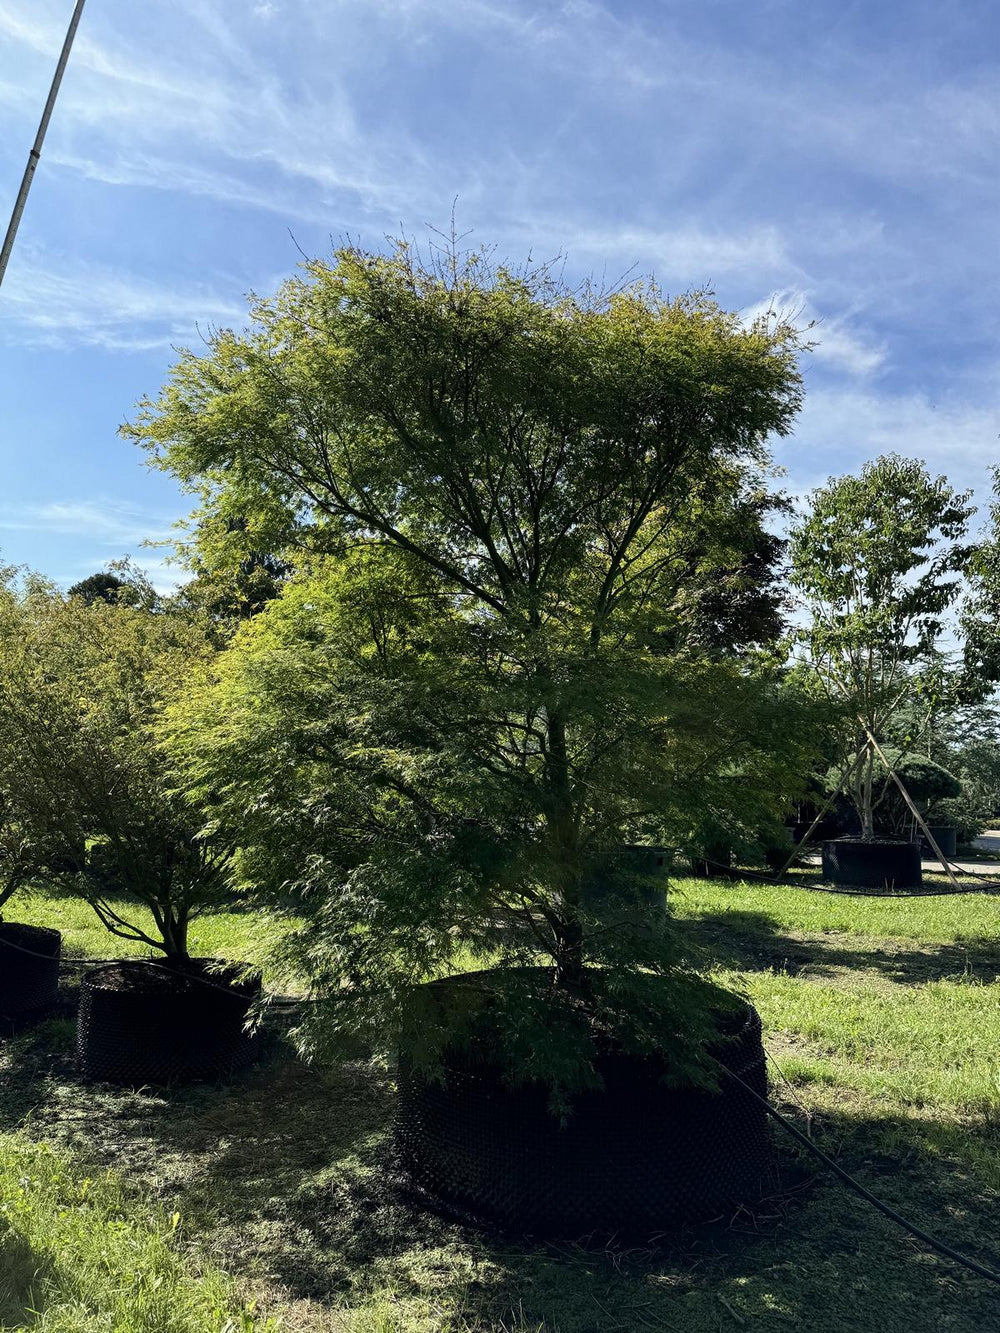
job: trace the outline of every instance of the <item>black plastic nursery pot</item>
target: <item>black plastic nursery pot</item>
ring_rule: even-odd
[[[61,933],[52,929],[11,922],[0,922],[0,1023],[16,1026],[44,1015],[54,1006],[57,997],[61,944]]]
[[[823,878],[836,885],[883,891],[905,890],[920,887],[922,880],[920,843],[913,841],[878,839],[867,841],[858,838],[841,838],[823,843],[822,855]]]
[[[941,826],[927,825],[943,856],[950,859],[957,855],[957,828],[950,826]],[[926,857],[932,857],[936,855],[926,837],[921,835],[920,843],[922,855]]]
[[[693,876],[701,878],[713,878],[726,877],[732,866],[733,848],[724,842],[706,845],[702,854],[693,854],[691,858],[691,872]]]
[[[77,1033],[77,1053],[84,1078],[133,1087],[222,1080],[252,1063],[259,1047],[256,1035],[246,1030],[247,1014],[261,987],[260,977],[241,978],[239,968],[210,966],[212,960],[193,960],[184,971],[144,961],[114,963],[88,971],[82,980]]]
[[[617,897],[613,881],[609,884],[602,875],[596,874],[582,886],[583,903],[598,915],[607,915],[614,919],[627,919],[639,924],[655,924],[666,919],[666,890],[670,867],[670,850],[664,847],[627,844],[616,849],[615,855],[621,867],[632,875],[641,877],[638,882],[630,881],[625,899]]]
[[[453,1050],[445,1055],[443,1081],[426,1079],[400,1060],[396,1141],[402,1162],[421,1191],[439,1207],[480,1224],[550,1236],[647,1235],[683,1221],[708,1220],[729,1207],[759,1200],[772,1163],[766,1111],[747,1088],[765,1098],[767,1083],[759,1015],[745,1002],[720,1025],[720,1038],[711,1053],[748,1086],[722,1075],[718,1092],[667,1086],[660,1061],[621,1054],[602,1055],[596,1064],[605,1087],[579,1095],[565,1120],[552,1115],[546,1089],[538,1084],[512,1087],[488,1049]],[[463,978],[453,977],[432,986],[461,985]]]

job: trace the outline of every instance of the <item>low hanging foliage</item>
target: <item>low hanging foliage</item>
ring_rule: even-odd
[[[233,519],[296,571],[207,673],[202,688],[172,709],[169,741],[195,783],[242,832],[241,874],[262,900],[306,917],[287,943],[289,968],[307,971],[322,1002],[302,1039],[310,1050],[338,1033],[399,1034],[430,1060],[435,1042],[415,1018],[414,983],[477,958],[497,966],[511,995],[509,1064],[565,1089],[586,1084],[602,1035],[639,1049],[669,1049],[678,1069],[687,1038],[711,1030],[713,997],[684,969],[677,942],[661,915],[639,910],[650,881],[630,844],[653,846],[690,837],[708,800],[731,822],[749,827],[779,809],[806,740],[774,720],[786,686],[761,653],[780,631],[776,541],[762,526],[777,502],[765,488],[766,437],[788,430],[801,398],[795,330],[763,318],[748,328],[702,293],[668,301],[650,284],[604,295],[566,290],[546,267],[512,271],[451,247],[426,264],[405,244],[387,256],[346,248],[254,306],[250,331],[218,333],[204,356],[184,355],[158,400],[145,403],[128,433],[187,485],[201,490],[206,541]],[[554,970],[540,1010],[522,969],[541,960]],[[663,978],[655,1017],[639,992],[647,973]]]

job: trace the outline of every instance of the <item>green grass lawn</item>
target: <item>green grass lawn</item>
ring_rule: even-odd
[[[30,1141],[24,1134],[0,1135],[0,1329],[30,1328],[35,1333],[262,1333],[276,1327],[271,1320],[257,1321],[251,1309],[237,1301],[229,1280],[213,1267],[200,1264],[186,1248],[179,1215],[128,1192],[119,1175],[103,1170],[92,1177],[73,1167],[67,1154]]]
[[[162,1263],[186,1303],[204,1300],[204,1324],[115,1322],[115,1311],[92,1323],[44,1323],[25,1313],[0,1328],[82,1333],[85,1328],[166,1333],[225,1327],[220,1312],[250,1301],[288,1333],[605,1333],[649,1329],[694,1333],[764,1330],[980,1333],[1000,1326],[1000,1290],[924,1250],[838,1184],[821,1176],[758,1210],[662,1237],[645,1247],[541,1246],[518,1240],[499,1242],[423,1212],[398,1191],[384,1153],[392,1106],[392,1073],[363,1061],[310,1069],[295,1060],[277,1030],[267,1061],[234,1084],[157,1094],[115,1092],[79,1084],[72,1064],[72,1026],[59,1020],[0,1045],[0,1182],[19,1178],[39,1219],[26,1243],[44,1273],[77,1185],[36,1186],[18,1157],[37,1143],[53,1144],[61,1180],[100,1179],[108,1167],[112,1215],[138,1238],[128,1253],[146,1291]],[[990,896],[889,900],[810,894],[799,889],[687,880],[678,882],[673,901],[694,955],[759,1005],[774,1063],[774,1099],[850,1171],[904,1215],[991,1266],[1000,1266],[996,1222],[1000,1185],[1000,901]],[[106,957],[118,951],[76,905],[36,895],[7,914],[65,928],[68,952]],[[198,952],[250,957],[245,918],[230,914],[204,919]],[[64,1288],[47,1297],[51,1311],[71,1307],[75,1269],[89,1250],[83,1240],[61,1260]],[[785,1180],[800,1183],[807,1160],[782,1146]],[[0,1234],[9,1216],[0,1183]]]
[[[63,937],[62,952],[66,958],[110,958],[150,956],[154,951],[146,944],[111,935],[86,903],[63,893],[42,889],[22,891],[5,906],[5,917],[11,921],[22,921],[59,930]],[[235,912],[214,912],[195,919],[190,929],[189,948],[193,956],[228,958],[237,961],[256,961],[258,944],[251,914]],[[128,904],[127,915],[142,931],[155,936],[152,918],[146,909]]]

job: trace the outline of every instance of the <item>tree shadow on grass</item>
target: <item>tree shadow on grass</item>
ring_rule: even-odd
[[[967,1331],[1000,1326],[1000,1292],[981,1279],[931,1255],[837,1182],[822,1177],[796,1205],[774,1206],[769,1215],[737,1214],[710,1227],[679,1229],[645,1245],[516,1244],[468,1230],[456,1232],[450,1279],[450,1300],[462,1311],[461,1329],[516,1327],[572,1333],[659,1328],[699,1333],[741,1326],[763,1329],[808,1328],[811,1333],[880,1329],[927,1333],[944,1328]],[[969,1177],[970,1136],[984,1159],[999,1146],[996,1127],[914,1122],[903,1116],[873,1119],[847,1114],[823,1117],[822,1144],[896,1210],[988,1265],[1000,1264],[1000,1254],[991,1253],[995,1199],[988,1185]],[[417,1299],[433,1287],[436,1258],[394,1235],[357,1257],[367,1271],[392,1272],[395,1288]],[[781,1157],[800,1162],[799,1153],[778,1146]]]
[[[441,1325],[462,1330],[542,1330],[546,1333],[592,1333],[649,1328],[701,1333],[742,1326],[768,1330],[795,1327],[826,1333],[879,1328],[895,1333],[934,1333],[943,1328],[965,1333],[1000,1326],[1000,1292],[980,1279],[928,1253],[841,1185],[821,1177],[797,1202],[775,1201],[769,1211],[736,1213],[712,1226],[677,1229],[642,1244],[547,1243],[488,1234],[423,1212],[398,1189],[379,1190],[370,1179],[361,1190],[328,1183],[313,1194],[317,1248],[313,1270],[321,1285],[298,1293],[323,1296],[322,1275],[328,1274],[330,1291],[342,1291],[359,1303],[370,1290],[388,1286],[400,1308],[428,1303],[438,1309]],[[988,1265],[1000,1263],[991,1251],[995,1199],[988,1186],[971,1178],[966,1164],[971,1136],[984,1156],[998,1148],[997,1129],[930,1122],[917,1126],[908,1119],[832,1115],[821,1126],[823,1145],[893,1207]],[[778,1148],[785,1161],[807,1166],[797,1152]]]
[[[131,1184],[152,1192],[196,1230],[212,1234],[212,1250],[226,1263],[264,1268],[291,1286],[308,1290],[330,1287],[328,1272],[315,1270],[316,1233],[325,1224],[314,1200],[342,1187],[346,1197],[369,1195],[352,1206],[374,1226],[382,1180],[375,1165],[390,1120],[392,1085],[386,1073],[362,1061],[325,1067],[303,1065],[278,1033],[264,1035],[261,1063],[224,1083],[130,1090],[80,1081],[74,1056],[74,1024],[53,1019],[0,1044],[0,1130],[24,1128],[33,1136],[72,1148],[90,1168],[113,1167]]]
[[[915,984],[944,979],[964,979],[989,983],[1000,979],[1000,950],[996,940],[986,937],[959,937],[954,943],[898,947],[889,941],[884,948],[852,947],[841,938],[800,938],[786,933],[777,919],[763,912],[734,910],[706,914],[679,922],[695,960],[702,965],[714,964],[739,971],[781,970],[795,977],[806,970],[813,977],[831,976],[844,969],[876,971],[896,983]]]
[[[72,1146],[84,1162],[112,1167],[183,1215],[186,1234],[201,1239],[216,1260],[263,1293],[264,1300],[295,1302],[297,1328],[331,1328],[331,1307],[361,1305],[374,1292],[391,1291],[396,1328],[415,1310],[428,1330],[447,1327],[458,1333],[510,1330],[555,1333],[603,1333],[650,1328],[705,1333],[745,1326],[766,1332],[796,1327],[819,1333],[878,1328],[885,1333],[971,1333],[1000,1326],[1000,1298],[988,1284],[927,1254],[868,1206],[825,1177],[796,1198],[773,1199],[763,1211],[737,1212],[711,1226],[680,1229],[640,1244],[551,1243],[489,1234],[438,1215],[408,1192],[387,1148],[394,1097],[386,1072],[361,1061],[324,1068],[304,1067],[276,1040],[267,1061],[228,1084],[153,1092],[125,1092],[76,1082],[69,1049],[52,1051],[66,1024],[19,1039],[20,1092],[0,1086],[0,1121],[9,1127],[26,1108],[30,1133]],[[891,1206],[989,1265],[1000,1260],[988,1251],[994,1229],[1000,1126],[891,1115],[868,1118],[846,1112],[823,1113],[818,1141]],[[814,1169],[808,1159],[780,1145],[780,1155],[792,1171]]]
[[[0,1329],[18,1330],[32,1328],[43,1313],[43,1289],[46,1276],[52,1269],[46,1257],[38,1254],[28,1241],[14,1226],[0,1218]]]

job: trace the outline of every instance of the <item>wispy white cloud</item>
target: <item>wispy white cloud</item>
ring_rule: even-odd
[[[865,460],[891,452],[922,459],[933,473],[946,475],[956,486],[973,489],[984,502],[991,485],[990,469],[1000,461],[1000,396],[986,403],[973,404],[953,398],[934,400],[924,393],[878,392],[870,388],[818,387],[809,392],[793,438],[778,443],[777,458],[794,476],[803,492],[824,483],[828,477],[857,470]]]
[[[146,49],[104,29],[100,37],[81,35],[74,50],[74,78],[66,82],[60,108],[61,128],[46,158],[110,183],[168,188],[292,214],[319,214],[318,203],[333,192],[345,191],[366,207],[379,207],[392,215],[439,202],[431,184],[432,173],[421,144],[401,126],[385,134],[359,123],[337,75],[289,93],[274,69],[252,55],[216,6],[185,0],[185,9],[211,41],[170,48],[155,60]],[[58,24],[19,8],[0,10],[0,34],[33,52],[54,57],[63,36]],[[263,166],[279,174],[263,189],[259,177]],[[313,200],[296,192],[295,182],[316,192]],[[74,146],[86,137],[89,152]]]
[[[147,542],[163,542],[170,538],[174,518],[109,497],[90,500],[51,501],[41,504],[0,507],[0,531],[29,532],[79,538],[100,549],[112,548],[118,554]]]
[[[861,169],[926,187],[930,172],[962,170],[963,152],[982,155],[975,134],[992,127],[987,87],[932,86],[916,99],[895,82],[877,97],[839,86],[836,70],[777,68],[765,55],[696,41],[669,15],[627,20],[615,7],[584,0],[536,4],[478,0],[339,0],[320,7],[308,0],[286,0],[282,36],[300,69],[292,82],[254,27],[218,0],[178,0],[177,10],[199,39],[157,45],[97,17],[80,36],[47,164],[74,170],[94,183],[165,191],[279,215],[334,231],[361,218],[394,228],[399,221],[438,220],[451,197],[503,242],[548,245],[585,265],[641,265],[680,285],[738,277],[759,291],[777,282],[815,289],[817,256],[886,249],[884,219],[833,213],[761,222],[712,210],[712,194],[694,211],[689,189],[720,140],[752,124],[756,139],[771,137],[781,151],[835,154]],[[439,41],[447,33],[490,48],[499,41],[548,79],[562,78],[551,99],[561,111],[518,147],[487,129],[480,153],[461,148],[462,134],[449,135],[418,105],[408,118],[358,108],[359,70],[381,77],[380,41],[401,60],[407,44]],[[572,164],[572,124],[581,107],[642,115],[671,150],[651,157],[650,170],[668,169],[659,190],[688,188],[685,207],[652,224],[654,209],[641,197],[626,202],[623,221],[612,223]],[[12,49],[53,56],[62,37],[55,6],[40,0],[7,0],[0,12],[0,32]],[[820,357],[856,375],[878,369],[884,354],[880,343],[865,344],[842,322],[831,320],[821,332]],[[709,188],[720,199],[732,183],[722,174]],[[269,1],[255,7],[259,18],[274,10]]]
[[[34,250],[26,256],[22,250],[7,274],[0,318],[0,338],[22,345],[60,346],[87,345],[115,350],[136,351],[170,346],[178,340],[192,339],[199,325],[243,325],[247,308],[232,296],[223,296],[204,283],[185,287],[124,272],[110,265],[71,261]]]
[[[723,228],[682,225],[676,227],[646,228],[627,223],[616,225],[588,224],[570,216],[533,219],[530,225],[505,227],[509,239],[538,249],[548,243],[553,252],[567,255],[589,267],[595,263],[620,263],[625,259],[644,273],[652,272],[669,281],[680,279],[684,286],[711,282],[715,277],[738,273],[766,283],[768,274],[795,272],[779,229],[770,226]]]
[[[69,168],[89,180],[112,186],[140,187],[204,197],[231,207],[246,207],[277,214],[287,219],[323,225],[329,221],[329,212],[311,205],[274,186],[255,183],[221,169],[176,161],[149,153],[113,154],[97,158],[58,149],[47,154],[47,164]]]
[[[959,299],[970,300],[969,257],[982,253],[995,208],[955,210],[931,245],[920,224],[956,190],[1000,192],[991,165],[1000,128],[993,82],[983,75],[960,80],[947,71],[913,78],[923,50],[801,46],[797,59],[683,22],[699,5],[628,7],[588,0],[297,0],[186,0],[123,24],[114,0],[82,29],[45,162],[99,184],[176,194],[184,211],[218,205],[259,212],[272,248],[276,216],[337,233],[361,220],[376,245],[383,231],[440,220],[454,194],[483,237],[513,251],[566,255],[574,270],[598,269],[613,283],[633,263],[674,289],[716,280],[748,303],[773,291],[812,321],[819,386],[811,382],[803,426],[832,448],[845,423],[844,404],[867,412],[873,442],[911,430],[932,444],[921,424],[935,409],[894,385],[895,397],[879,397],[870,385],[907,373],[908,329],[951,275]],[[243,323],[242,289],[261,281],[216,273],[203,282],[123,272],[113,264],[53,262],[21,253],[5,287],[7,337],[43,343],[153,348],[189,339],[196,323]],[[65,17],[57,0],[0,0],[0,40],[40,88],[61,39]],[[435,72],[452,60],[457,83],[463,57],[481,76],[450,103],[436,100]],[[0,97],[15,110],[25,86],[14,59]],[[849,172],[856,194],[823,191],[821,177]],[[862,400],[831,396],[836,379],[865,382]],[[518,95],[539,97],[531,125],[516,119]],[[905,186],[904,207],[890,217],[885,189]],[[395,101],[394,84],[408,77],[415,95]],[[779,176],[785,192],[772,202],[768,193]],[[216,231],[227,245],[230,216]]]
[[[785,289],[745,309],[742,313],[746,324],[767,313],[776,313],[801,330],[811,345],[810,358],[853,377],[865,378],[884,366],[888,350],[884,344],[867,335],[859,325],[852,310],[833,313],[818,307],[808,292],[796,289]]]
[[[921,44],[895,43],[892,49],[839,49],[835,41],[818,41],[796,61],[725,40],[723,5],[715,40],[691,37],[680,20],[684,6],[627,12],[616,4],[581,0],[491,2],[483,0],[365,0],[369,8],[388,15],[410,35],[450,30],[517,47],[523,59],[537,59],[549,73],[570,73],[581,84],[615,103],[638,96],[653,100],[665,126],[683,125],[684,134],[673,146],[683,155],[687,143],[709,151],[721,128],[751,127],[756,138],[768,137],[811,158],[833,154],[857,169],[891,181],[907,180],[920,193],[940,188],[940,180],[981,168],[986,183],[1000,124],[993,68],[971,77],[929,79]],[[693,98],[712,102],[707,114],[692,113]],[[338,9],[352,11],[356,0],[341,0]]]

